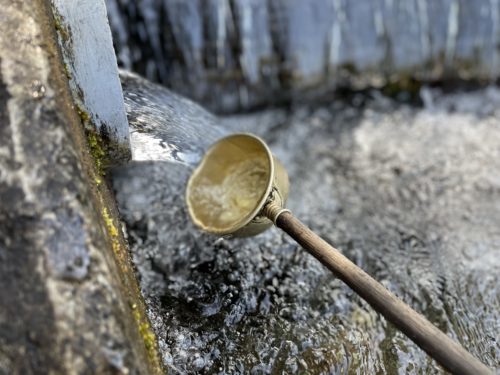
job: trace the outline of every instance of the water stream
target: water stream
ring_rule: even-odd
[[[167,104],[180,99],[165,89],[140,81],[131,76],[124,86],[127,109],[132,128],[141,130],[145,141],[134,143],[136,155],[147,155],[113,172],[113,183],[153,328],[158,336],[163,359],[171,373],[256,374],[279,373],[348,374],[434,374],[443,373],[439,366],[317,262],[280,231],[274,228],[252,239],[222,239],[198,232],[187,216],[183,193],[193,165],[213,139],[231,132],[250,131],[264,138],[289,172],[291,184],[289,207],[304,222],[396,294],[491,367],[500,368],[500,175],[500,128],[499,124],[500,92],[497,88],[447,94],[425,88],[421,93],[426,108],[414,107],[389,100],[376,91],[351,96],[349,100],[331,97],[320,105],[270,110],[218,119],[186,100],[181,106]],[[157,161],[144,160],[159,154]]]

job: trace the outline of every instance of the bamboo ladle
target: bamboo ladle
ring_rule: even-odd
[[[273,155],[262,139],[250,134],[234,134],[223,139],[211,146],[188,181],[186,199],[189,213],[194,223],[203,231],[218,235],[247,236],[258,234],[274,224],[286,232],[381,314],[418,345],[447,370],[455,374],[473,375],[492,374],[491,370],[418,313],[407,305],[297,219],[285,207],[289,185],[287,173],[281,164]]]

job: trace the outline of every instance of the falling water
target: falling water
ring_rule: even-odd
[[[218,124],[218,119],[196,104],[156,84],[150,82],[132,73],[121,70],[120,75],[123,89],[125,106],[130,127],[130,138],[132,150],[132,157],[134,161],[154,160],[167,160],[180,162],[192,165],[199,161],[207,147],[229,132]]]

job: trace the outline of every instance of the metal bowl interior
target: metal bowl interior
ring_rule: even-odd
[[[186,195],[187,206],[193,222],[204,231],[219,235],[233,234],[251,222],[254,217],[258,215],[271,192],[274,173],[274,162],[271,152],[265,143],[259,138],[250,134],[234,134],[219,141],[210,147],[199,165],[194,171],[188,183]]]

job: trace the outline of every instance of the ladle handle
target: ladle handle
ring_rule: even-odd
[[[412,309],[365,272],[303,224],[288,211],[279,212],[275,221],[276,225],[287,233],[293,238],[305,249],[333,272],[339,278],[366,301],[378,312],[393,324],[446,369],[454,374],[474,375],[487,374],[492,374],[491,370],[465,350],[462,346],[455,342],[427,320],[423,316]]]

